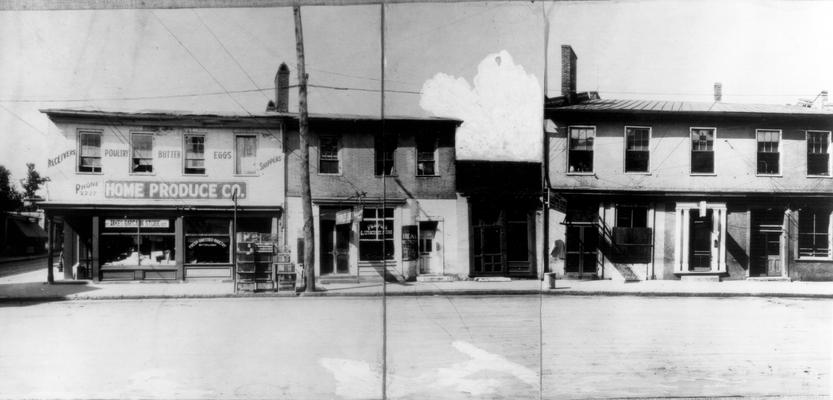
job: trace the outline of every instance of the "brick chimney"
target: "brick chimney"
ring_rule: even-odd
[[[562,45],[561,50],[562,71],[561,76],[561,94],[567,99],[567,103],[570,104],[574,102],[576,95],[576,66],[577,56],[570,45]]]
[[[285,63],[281,63],[274,80],[275,89],[276,112],[288,112],[289,82],[289,68]]]
[[[714,82],[714,102],[718,102],[722,101],[722,85],[720,82],[716,82],[715,84]]]

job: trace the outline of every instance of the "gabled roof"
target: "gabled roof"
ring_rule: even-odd
[[[693,114],[716,114],[729,115],[760,114],[795,115],[808,116],[812,115],[833,117],[833,110],[818,109],[789,105],[763,104],[748,104],[717,102],[700,102],[649,100],[592,99],[575,104],[560,106],[548,101],[546,108],[547,113],[574,112],[603,112]]]

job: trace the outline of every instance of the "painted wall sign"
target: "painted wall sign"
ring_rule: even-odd
[[[47,161],[48,167],[52,167],[56,166],[66,159],[76,154],[76,149],[71,149],[73,150],[69,150],[65,151],[57,156],[48,159]]]
[[[76,195],[83,196],[95,196],[99,187],[99,182],[95,181],[91,181],[93,182],[81,183],[75,185],[75,191]]]
[[[383,227],[381,222],[375,221],[362,221],[360,225],[360,239],[366,239],[371,240],[378,239],[382,239]],[[386,239],[391,239],[393,236],[393,230],[390,224],[384,229],[384,235]]]
[[[209,237],[203,237],[201,238],[193,239],[189,241],[188,248],[201,247],[220,247],[224,248],[229,245],[222,240],[217,238]]]
[[[139,199],[231,199],[236,189],[239,199],[246,199],[246,183],[242,182],[161,182],[139,181],[106,181],[104,185],[104,192],[105,198]]]
[[[125,149],[104,149],[104,156],[107,157],[121,158],[125,158],[129,156],[129,150]]]
[[[170,228],[170,221],[166,219],[105,219],[105,228],[137,228],[141,226],[143,228]]]
[[[281,155],[277,155],[263,162],[259,163],[259,170],[263,170],[272,165],[275,164],[279,163],[282,159]]]
[[[181,152],[178,150],[159,150],[158,153],[158,158],[161,159],[177,159],[181,158]]]

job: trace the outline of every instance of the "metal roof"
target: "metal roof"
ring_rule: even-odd
[[[265,111],[261,112],[247,113],[213,112],[207,111],[201,112],[170,110],[123,110],[113,109],[107,110],[87,108],[50,108],[38,110],[50,116],[75,117],[92,117],[111,118],[172,120],[184,118],[199,119],[205,118],[216,119],[256,119],[280,117],[290,119],[298,119],[298,113]],[[330,114],[309,113],[309,118],[313,120],[338,120],[361,121],[378,121],[382,118],[378,115]],[[425,116],[409,116],[385,115],[385,121],[428,121],[461,123],[461,120],[449,118]]]
[[[763,104],[749,104],[713,102],[666,101],[660,100],[632,100],[610,99],[597,99],[586,101],[576,104],[565,106],[547,107],[547,111],[552,112],[570,111],[593,112],[627,112],[650,113],[698,113],[721,114],[769,114],[792,115],[816,115],[833,116],[833,110],[816,109],[791,105]]]

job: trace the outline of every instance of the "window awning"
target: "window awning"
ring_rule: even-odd
[[[47,239],[48,237],[46,231],[37,224],[38,223],[14,219],[16,220],[11,220],[23,236],[30,238],[39,239]]]

